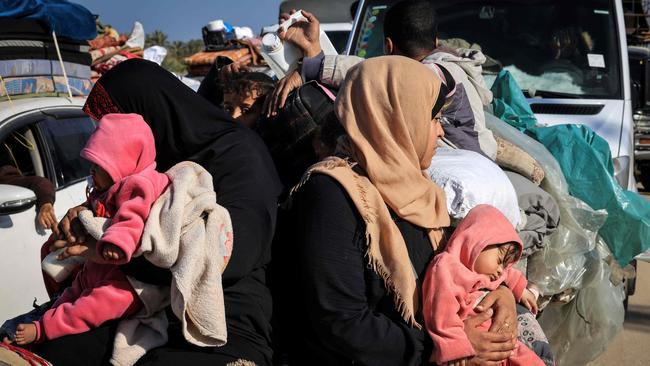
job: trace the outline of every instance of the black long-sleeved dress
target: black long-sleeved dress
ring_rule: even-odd
[[[299,191],[294,198],[292,211],[294,219],[293,227],[296,232],[293,265],[286,271],[293,274],[294,281],[285,286],[296,286],[293,298],[287,301],[293,304],[294,341],[291,360],[296,364],[346,365],[414,365],[427,364],[431,349],[431,345],[424,331],[408,326],[395,309],[392,294],[386,291],[383,280],[369,266],[366,257],[365,225],[352,201],[342,187],[332,177],[316,174]],[[418,280],[423,278],[428,264],[434,255],[426,231],[399,218],[394,218],[405,240],[411,261]],[[420,312],[417,316],[419,323],[423,324]]]

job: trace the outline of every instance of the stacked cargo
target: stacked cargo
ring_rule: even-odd
[[[205,47],[205,50],[185,58],[184,62],[187,66],[189,75],[193,77],[201,77],[206,76],[218,57],[224,57],[233,62],[237,62],[247,66],[259,66],[265,64],[263,59],[259,51],[261,44],[259,39],[253,37],[252,29],[245,27],[233,27],[220,19],[212,22],[202,28],[202,34]]]
[[[0,2],[0,98],[39,94],[50,94],[87,95],[92,87],[90,79],[90,68],[91,60],[87,40],[95,38],[96,34],[95,20],[92,14],[84,7],[64,0],[25,0],[17,2]]]
[[[0,97],[24,95],[29,94],[51,94],[68,93],[68,84],[71,95],[87,95],[92,87],[91,77],[91,59],[88,43],[84,40],[76,40],[65,37],[59,37],[55,40],[53,34],[45,23],[39,20],[27,19],[0,18],[0,78]],[[67,84],[64,75],[64,68],[67,75]]]
[[[96,38],[88,42],[90,45],[90,54],[92,58],[92,79],[94,83],[103,74],[122,61],[132,58],[142,58],[145,39],[144,29],[141,23],[135,22],[133,29],[130,36],[124,35],[120,35],[114,28],[104,26]]]

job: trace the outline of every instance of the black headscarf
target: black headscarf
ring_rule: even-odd
[[[108,72],[96,83],[87,100],[84,111],[96,120],[108,113],[139,113],[150,126],[154,135],[157,153],[156,159],[158,171],[165,171],[177,163],[186,160],[194,161],[208,170],[212,175],[218,203],[227,209],[231,216],[235,237],[232,256],[223,277],[229,331],[242,332],[248,337],[259,338],[261,329],[264,333],[271,332],[267,323],[269,315],[259,302],[272,301],[264,298],[268,291],[264,286],[264,269],[270,260],[270,247],[276,220],[277,201],[281,190],[281,185],[269,154],[262,140],[253,132],[233,121],[230,116],[187,87],[170,73],[154,63],[138,59],[133,59],[121,63]],[[125,272],[147,282],[158,283],[169,281],[169,274],[162,275],[146,263],[136,263],[126,268]],[[239,293],[237,299],[228,296],[229,290]],[[249,276],[254,276],[255,280],[247,281]],[[247,328],[237,330],[230,326]],[[262,338],[268,338],[268,334],[261,334]],[[268,341],[261,338],[258,343]]]

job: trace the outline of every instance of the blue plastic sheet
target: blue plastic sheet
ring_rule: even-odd
[[[46,23],[51,31],[55,31],[58,37],[65,37],[80,41],[95,39],[97,32],[94,16],[83,6],[69,2],[65,0],[4,0],[0,2],[0,18],[9,18],[20,19],[24,18],[40,20]]]
[[[599,230],[599,234],[605,241],[619,264],[623,267],[637,255],[646,251],[650,246],[650,202],[636,193],[623,189],[615,179],[612,158],[607,142],[586,126],[571,124],[545,127],[537,126],[537,121],[522,91],[509,72],[504,70],[499,75],[491,88],[494,95],[493,106],[495,115],[512,126],[535,139],[545,146],[558,162],[567,181],[571,195],[580,199],[596,210],[605,209],[608,214],[606,222]]]

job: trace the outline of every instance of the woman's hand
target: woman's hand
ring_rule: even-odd
[[[302,79],[298,70],[294,70],[288,74],[278,82],[274,90],[266,97],[263,109],[263,112],[267,117],[276,116],[279,110],[284,107],[289,94],[294,90],[298,88],[303,84]]]
[[[40,226],[44,229],[49,229],[53,231],[55,235],[59,236],[58,222],[54,210],[52,203],[45,203],[39,208],[39,212],[37,217],[37,221]]]
[[[89,260],[99,263],[106,263],[102,257],[96,252],[96,245],[97,241],[88,235],[86,242],[76,242],[72,244],[65,240],[56,240],[50,248],[50,252],[63,248],[66,248],[57,257],[58,260],[63,260],[72,256],[82,256]]]
[[[219,77],[222,82],[227,80],[233,74],[244,72],[249,72],[250,68],[247,65],[253,57],[249,54],[242,57],[237,61],[222,67],[219,73]]]
[[[493,332],[486,332],[478,328],[482,323],[492,318],[493,310],[490,308],[475,316],[467,319],[464,323],[465,325],[464,330],[477,355],[466,361],[466,366],[497,366],[512,355],[516,345],[516,338],[512,338],[510,334]]]
[[[489,332],[493,332],[510,334],[515,340],[518,334],[516,302],[511,290],[506,287],[502,286],[487,295],[475,309],[478,312],[484,311],[490,308],[494,310],[494,315]]]
[[[464,359],[460,359],[447,362],[442,365],[444,366],[466,366],[467,364],[467,358],[462,358]]]
[[[78,221],[78,216],[80,212],[89,209],[84,206],[78,206],[73,208],[69,209],[65,216],[59,223],[59,229],[63,234],[64,238],[70,243],[85,242],[86,231],[82,224]]]
[[[304,10],[301,12],[308,21],[299,21],[290,26],[286,31],[282,28],[279,28],[277,33],[279,38],[295,45],[300,49],[305,57],[315,57],[321,52],[319,20],[311,13]],[[289,18],[289,14],[282,13],[280,16],[279,22],[281,23],[285,21]],[[290,13],[293,14],[296,12],[293,8]]]

